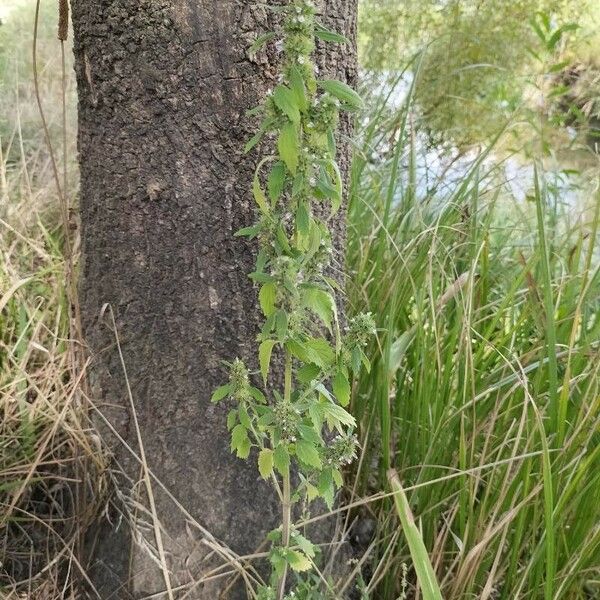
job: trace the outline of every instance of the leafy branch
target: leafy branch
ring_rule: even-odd
[[[229,397],[236,405],[227,416],[232,451],[245,460],[254,448],[258,453],[258,469],[263,478],[272,480],[281,501],[281,526],[270,534],[272,575],[270,585],[259,589],[259,600],[284,599],[288,569],[300,572],[311,570],[318,549],[292,525],[292,506],[302,501],[306,505],[320,496],[331,509],[337,491],[343,485],[342,468],[356,457],[355,419],[345,410],[351,395],[350,375],[370,366],[363,349],[376,327],[370,313],[351,318],[342,336],[336,301],[337,282],[327,275],[332,255],[332,235],[327,225],[343,203],[343,181],[336,160],[335,134],[341,110],[358,110],[363,103],[356,92],[340,80],[318,80],[313,55],[317,38],[331,43],[347,43],[346,39],[316,22],[314,3],[308,0],[296,0],[275,9],[283,13],[282,31],[263,34],[251,48],[252,53],[274,40],[283,53],[279,84],[269,92],[262,106],[252,111],[263,116],[258,132],[245,147],[248,152],[270,133],[276,140],[276,154],[265,156],[258,164],[252,186],[259,221],[235,234],[256,240],[259,247],[255,270],[249,276],[259,287],[258,297],[264,320],[258,339],[258,360],[264,391],[253,385],[249,369],[239,358],[229,365],[229,381],[214,392],[212,399],[215,403]],[[275,355],[280,356],[284,365],[283,391],[272,381],[271,364]]]

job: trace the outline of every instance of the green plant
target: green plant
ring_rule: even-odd
[[[267,394],[253,385],[250,370],[239,358],[230,364],[229,382],[213,392],[215,403],[227,397],[238,404],[228,415],[232,451],[246,460],[254,447],[258,452],[258,468],[263,478],[272,480],[282,503],[282,526],[268,536],[272,544],[269,556],[273,569],[271,584],[258,592],[261,599],[285,597],[288,567],[297,572],[309,571],[318,549],[293,526],[292,506],[302,500],[307,504],[320,496],[331,508],[337,488],[342,485],[342,468],[354,459],[357,449],[353,418],[344,408],[350,401],[350,374],[369,364],[363,350],[374,330],[373,318],[365,313],[351,319],[343,336],[335,300],[338,283],[327,274],[333,245],[328,223],[342,203],[342,177],[336,162],[335,134],[340,110],[355,110],[361,106],[361,98],[342,81],[317,80],[312,56],[317,38],[344,44],[344,38],[316,23],[314,4],[308,0],[295,0],[277,10],[283,14],[283,57],[281,83],[269,94],[263,106],[255,111],[263,116],[260,130],[246,146],[249,152],[267,132],[277,135],[277,155],[268,155],[258,163],[252,190],[259,210],[259,222],[236,233],[259,241],[256,269],[249,277],[260,286],[259,301],[265,319],[258,341],[260,371]],[[280,354],[283,367],[283,389],[277,389],[277,375],[270,374],[273,354]],[[276,36],[272,32],[258,39],[253,51]],[[269,165],[265,192],[262,181],[262,170]],[[294,472],[298,475],[299,485],[292,482]]]
[[[540,166],[528,200],[512,199],[501,167],[483,159],[492,155],[489,148],[466,169],[453,188],[419,185],[418,133],[411,129],[412,95],[400,109],[388,110],[385,96],[364,93],[369,118],[363,118],[351,178],[348,237],[349,303],[354,311],[371,311],[376,321],[378,337],[366,350],[373,368],[356,379],[351,405],[363,454],[356,471],[355,496],[369,502],[377,521],[377,532],[371,544],[375,576],[366,582],[370,598],[394,598],[401,593],[398,576],[402,563],[408,563],[411,591],[419,584],[417,562],[423,554],[418,538],[400,528],[391,503],[375,493],[387,486],[387,468],[395,467],[445,600],[472,598],[582,600],[599,597],[600,510],[595,500],[600,494],[600,360],[600,270],[598,258],[600,203],[597,188],[583,195],[578,206],[561,204],[560,191],[550,185],[552,179]]]

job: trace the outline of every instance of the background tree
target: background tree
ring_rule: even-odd
[[[148,468],[207,531],[239,553],[254,552],[275,518],[270,490],[252,466],[241,464],[230,452],[223,411],[210,404],[211,391],[222,381],[221,358],[247,355],[256,334],[255,292],[246,276],[253,262],[251,247],[232,237],[234,232],[253,221],[253,202],[250,192],[256,157],[244,155],[243,148],[255,124],[246,114],[275,83],[277,49],[271,45],[254,57],[248,50],[258,33],[271,29],[276,16],[261,2],[166,0],[119,0],[114,2],[73,1],[76,64],[79,98],[79,137],[83,258],[80,290],[86,337],[94,358],[92,373],[93,398],[125,444],[111,436],[115,462],[125,475],[119,478],[119,511],[90,538],[89,550],[96,563],[91,576],[102,597],[131,597],[190,582],[209,569],[203,561],[209,549],[199,541],[202,535],[155,484],[155,507],[148,496],[148,473],[126,448],[125,443],[139,454],[138,427]],[[322,1],[323,22],[352,40],[355,36],[356,0]],[[349,82],[355,77],[355,52],[350,47],[320,53],[322,72]],[[132,531],[142,536],[146,522],[158,516],[166,531],[150,526],[146,550],[132,544]],[[229,582],[218,581],[193,591],[193,598],[214,598]],[[132,520],[139,502],[146,507],[133,522],[121,523],[120,516]],[[151,553],[169,569],[157,567]],[[343,228],[340,219],[337,230],[339,243]],[[136,414],[130,409],[129,388]]]

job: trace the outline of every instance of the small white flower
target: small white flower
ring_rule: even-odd
[[[298,23],[303,23],[307,20],[306,19],[303,15],[301,15],[296,18],[298,19],[296,19]]]
[[[312,129],[314,128],[314,124],[312,121],[307,123],[307,127],[308,129]]]
[[[297,60],[297,61],[300,65],[304,65],[306,62],[306,58],[303,56],[299,56]]]
[[[311,177],[309,180],[309,185],[310,183],[311,187],[315,187],[317,185],[317,181],[315,177]]]

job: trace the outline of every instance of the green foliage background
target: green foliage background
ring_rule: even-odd
[[[589,51],[593,30],[592,17],[598,13],[590,1],[576,2],[572,0],[481,0],[477,2],[470,0],[407,0],[403,2],[387,0],[363,0],[360,10],[360,51],[362,65],[369,70],[395,70],[416,52],[424,49],[415,96],[427,128],[435,140],[450,138],[460,146],[485,141],[495,134],[503,122],[528,100],[528,86],[543,67],[539,59],[539,42],[530,21],[541,13],[548,16],[556,26],[569,22],[588,22],[591,28],[582,28],[577,34],[577,51],[568,58],[575,62],[578,57],[595,55]]]

